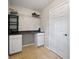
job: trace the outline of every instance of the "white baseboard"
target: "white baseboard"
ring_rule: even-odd
[[[45,45],[44,46],[44,47],[48,49],[50,48]]]
[[[54,53],[58,56],[63,59],[63,56],[58,53],[58,52],[53,49],[54,50],[49,49],[50,51]]]
[[[62,58],[63,58],[59,53],[54,50],[52,50],[47,46],[45,45],[44,47],[46,48],[57,55],[58,56]]]
[[[33,43],[29,44],[27,44],[22,46],[22,47],[26,47],[32,45],[36,45]]]

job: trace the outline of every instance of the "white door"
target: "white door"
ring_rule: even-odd
[[[49,12],[49,16],[50,14],[49,19],[49,49],[53,51],[62,57],[64,58],[62,59],[69,59],[69,5],[67,4],[63,4],[65,5],[60,6],[55,9],[52,10],[52,8]]]

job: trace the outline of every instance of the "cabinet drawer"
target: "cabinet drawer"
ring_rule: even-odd
[[[11,35],[10,34],[9,39],[14,39],[21,38],[23,36],[21,35]]]

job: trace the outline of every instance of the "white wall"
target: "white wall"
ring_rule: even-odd
[[[34,30],[38,30],[38,29],[40,26],[40,18],[38,18],[32,17],[32,13],[34,12],[38,13],[40,12],[29,9],[21,7],[14,6],[10,6],[10,8],[14,8],[19,14],[19,31],[27,31]]]
[[[18,10],[19,15],[22,15],[31,16],[32,12],[36,12],[39,13],[39,11],[35,11],[35,10],[22,7],[11,5],[10,4],[9,8],[14,8],[17,12]]]
[[[49,46],[49,40],[48,40],[50,35],[49,34],[49,10],[57,6],[62,3],[66,3],[70,0],[54,0],[52,3],[45,8],[43,10],[41,13],[41,28],[43,32],[44,30],[45,34],[45,44],[48,48]]]

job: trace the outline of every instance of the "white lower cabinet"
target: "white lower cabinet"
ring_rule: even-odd
[[[35,44],[36,46],[40,46],[44,45],[44,33],[36,33],[35,36]]]
[[[9,54],[17,53],[18,52],[22,51],[22,35],[10,35],[9,38]]]

